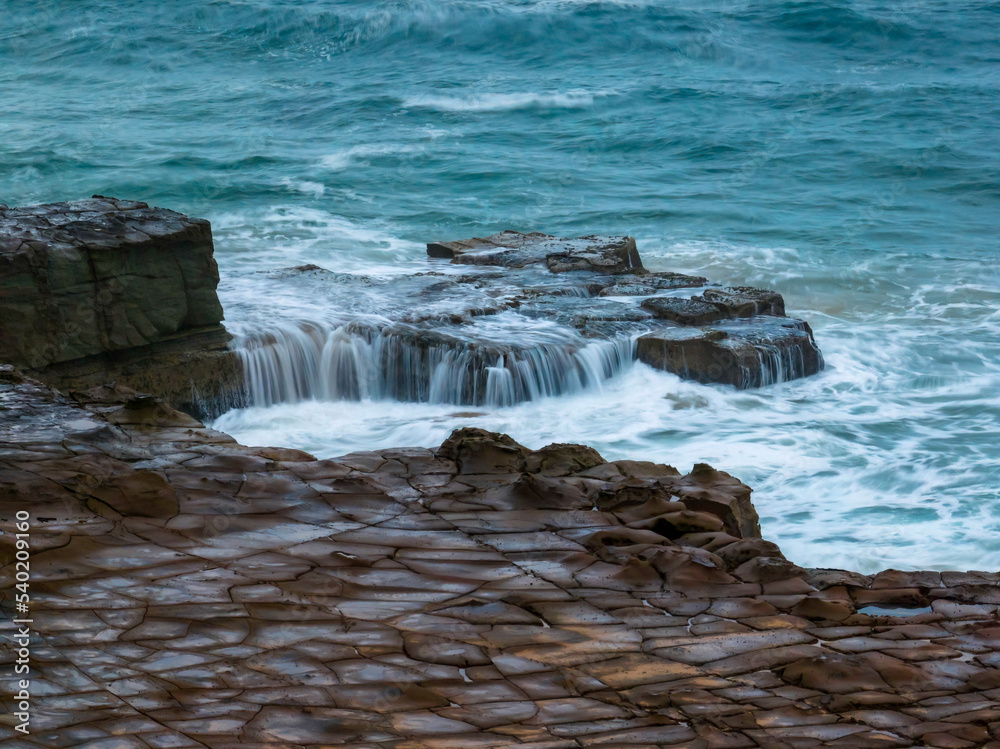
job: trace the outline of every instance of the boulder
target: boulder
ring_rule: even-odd
[[[480,428],[464,428],[455,431],[437,450],[436,456],[441,459],[455,462],[461,473],[476,474],[517,473],[524,471],[529,451],[505,434],[494,433]]]
[[[84,389],[113,382],[162,396],[176,406],[205,416],[241,401],[243,387],[240,360],[229,348],[230,336],[222,326],[223,312],[216,290],[219,280],[209,222],[138,202],[97,196],[92,199],[17,208],[0,207],[0,362],[11,363],[54,387]]]
[[[741,320],[718,323],[707,329],[664,327],[641,336],[637,342],[637,358],[648,365],[697,382],[727,384],[743,389],[765,386],[809,376],[823,370],[824,361],[808,324],[796,319],[758,316]]]
[[[0,210],[0,360],[33,369],[97,354],[128,349],[156,342],[182,330],[216,326],[224,317],[216,291],[219,279],[209,222],[137,202],[95,197],[87,200]]]

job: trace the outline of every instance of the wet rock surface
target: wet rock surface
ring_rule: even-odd
[[[17,208],[0,207],[0,362],[12,363],[59,387],[85,387],[116,380],[165,396],[178,406],[198,410],[200,401],[211,402],[222,396],[231,397],[243,387],[239,359],[227,350],[231,337],[220,324],[224,314],[216,292],[219,279],[209,222],[138,202],[97,196],[92,199]]]
[[[630,237],[609,237],[591,236],[574,239],[558,238],[540,233],[522,233],[514,231],[505,231],[488,237],[457,241],[428,243],[427,248],[429,257],[450,259],[454,264],[491,265],[519,268],[537,264],[554,273],[573,271],[593,271],[610,274],[633,273],[644,270],[634,239]]]
[[[705,464],[684,475],[667,465],[607,460],[588,447],[561,444],[531,451],[509,437],[472,429],[456,431],[440,448],[386,449],[322,461],[297,450],[242,446],[151,397],[108,386],[66,397],[3,366],[0,370],[0,518],[4,592],[13,589],[12,520],[19,509],[31,512],[33,731],[25,738],[0,721],[0,742],[10,747],[551,747],[1000,747],[1000,641],[998,573],[884,571],[876,575],[799,568],[760,534],[748,487]],[[3,637],[4,669],[13,664],[13,643]],[[4,599],[4,628],[10,630],[11,600]]]
[[[460,264],[497,265],[513,268],[544,267],[554,273],[577,271],[578,285],[573,296],[598,297],[611,303],[595,304],[589,300],[576,305],[576,313],[567,322],[589,337],[628,333],[638,334],[637,357],[646,364],[702,383],[721,383],[747,389],[812,375],[823,369],[823,360],[807,322],[785,317],[785,302],[778,292],[748,287],[725,288],[711,285],[705,278],[673,273],[653,273],[644,268],[633,238],[591,236],[568,240],[537,233],[526,234],[508,231],[489,237],[427,244],[428,255]],[[559,320],[558,304],[542,293],[516,300],[524,315],[546,313]],[[594,277],[600,274],[626,275],[626,279]],[[574,293],[564,288],[558,292],[563,295]]]
[[[115,382],[163,397],[181,409],[209,419],[233,407],[298,401],[370,398],[501,406],[589,389],[627,369],[636,359],[687,379],[748,389],[814,374],[824,364],[807,323],[785,317],[783,298],[774,291],[716,286],[703,277],[645,269],[633,238],[590,236],[574,239],[506,231],[489,237],[427,244],[432,271],[382,279],[332,272],[312,264],[230,279],[229,285],[250,284],[233,310],[238,341],[223,328],[210,223],[142,203],[97,196],[88,200],[0,210],[0,358],[59,389],[82,389]]]
[[[703,277],[645,269],[630,237],[586,237],[573,240],[507,231],[490,237],[427,244],[432,270],[412,275],[378,278],[332,272],[311,264],[231,280],[266,288],[270,299],[314,299],[316,309],[330,310],[324,319],[295,319],[297,301],[291,310],[235,310],[240,335],[237,345],[248,378],[250,399],[259,406],[305,399],[372,398],[500,406],[587,389],[624,371],[635,359],[690,380],[747,388],[769,385],[815,374],[823,368],[823,359],[807,323],[785,316],[784,300],[778,292],[744,287],[721,287]],[[273,324],[285,313],[288,323]],[[239,295],[248,298],[249,285]]]

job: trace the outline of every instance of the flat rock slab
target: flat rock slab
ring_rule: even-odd
[[[120,388],[99,388],[67,398],[0,366],[0,575],[4,592],[1,653],[9,668],[16,658],[11,593],[15,576],[14,517],[21,510],[30,514],[31,733],[23,736],[9,719],[0,723],[0,743],[14,747],[396,747],[867,747],[997,747],[1000,728],[1000,635],[996,573],[889,572],[872,575],[798,568],[760,536],[749,488],[730,475],[701,464],[685,475],[664,464],[606,460],[584,445],[553,445],[533,452],[504,435],[460,429],[438,448],[387,449],[322,461],[297,450],[243,446],[155,399]]]
[[[807,323],[786,317],[784,298],[775,291],[746,287],[725,288],[711,285],[706,278],[645,270],[632,237],[583,237],[569,240],[543,234],[506,231],[488,237],[427,244],[428,256],[450,259],[452,263],[523,268],[536,267],[559,273],[580,272],[582,297],[629,298],[609,305],[579,300],[571,323],[593,338],[633,331],[639,338],[635,356],[646,364],[702,383],[721,383],[743,388],[759,387],[819,373],[825,364]],[[522,301],[526,314],[545,306],[545,294]],[[550,315],[559,319],[558,302],[550,302]],[[594,278],[595,273],[615,275],[613,279]],[[774,318],[783,318],[781,325],[774,325]]]
[[[633,238],[625,236],[589,236],[576,239],[565,239],[539,233],[522,233],[514,231],[505,231],[488,237],[448,242],[434,242],[426,244],[429,257],[452,259],[452,263],[520,268],[536,265],[543,267],[554,273],[573,271],[593,271],[609,274],[635,273],[644,269]]]

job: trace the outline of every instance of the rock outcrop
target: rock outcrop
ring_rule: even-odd
[[[216,292],[219,279],[209,222],[138,202],[96,196],[89,200],[16,208],[0,207],[0,362],[12,363],[59,387],[85,387],[116,380],[169,398],[174,404],[194,411],[219,398],[233,400],[243,388],[239,360],[227,350],[230,337],[220,324],[224,314]]]
[[[458,430],[439,448],[385,449],[321,461],[294,449],[243,446],[159,401],[117,386],[63,396],[0,366],[0,589],[7,614],[15,575],[13,521],[19,511],[31,516],[32,733],[25,737],[0,720],[0,744],[21,747],[328,747],[669,747],[1000,747],[1000,574],[885,571],[877,575],[800,568],[760,536],[748,489],[735,478],[702,464],[685,476],[669,466],[625,460],[608,462],[591,448],[564,444],[531,451],[509,437],[473,429]],[[4,636],[5,663],[14,662],[14,643]]]
[[[639,336],[636,352],[638,360],[686,379],[745,388],[759,387],[819,373],[825,364],[808,323],[785,316],[784,298],[775,291],[745,287],[724,288],[712,285],[704,278],[668,272],[652,273],[644,267],[633,238],[588,236],[576,239],[562,239],[543,234],[506,231],[489,237],[427,244],[428,256],[450,259],[451,263],[502,266],[510,268],[545,268],[554,273],[578,272],[577,295],[598,297],[611,303],[579,303],[571,323],[593,338],[635,330]],[[544,293],[515,301],[526,311],[544,301]],[[547,293],[568,294],[566,287],[556,287]],[[632,298],[615,302],[612,297]]]
[[[258,322],[238,321],[241,334],[236,342],[221,324],[223,313],[216,291],[219,281],[209,222],[141,203],[97,196],[89,200],[0,210],[0,358],[52,386],[67,390],[116,383],[161,396],[180,409],[206,419],[238,405],[262,405],[306,399],[377,398],[500,406],[592,388],[624,371],[636,359],[684,378],[747,389],[811,375],[824,365],[808,324],[785,316],[783,297],[769,290],[718,287],[703,277],[645,269],[633,238],[590,236],[572,239],[507,231],[490,237],[428,244],[428,255],[468,267],[461,275],[436,271],[383,280],[329,272],[313,264],[259,275],[254,282],[293,285],[294,296],[317,295],[317,321],[283,321],[281,313],[258,312]]]
[[[704,277],[645,269],[630,237],[589,237],[572,240],[507,231],[491,237],[428,244],[432,270],[411,275],[382,278],[332,272],[313,265],[255,274],[251,284],[267,283],[278,299],[304,296],[324,300],[323,318],[280,322],[281,309],[243,332],[235,343],[248,377],[250,397],[258,406],[316,398],[324,400],[374,398],[472,405],[504,406],[541,397],[569,394],[593,388],[627,370],[636,359],[689,380],[747,388],[779,383],[813,374],[823,369],[823,360],[808,324],[785,315],[785,302],[778,292],[744,287],[728,288],[713,284]]]
[[[452,263],[520,268],[536,265],[543,267],[554,273],[573,271],[593,271],[604,274],[634,273],[644,269],[633,238],[591,236],[574,239],[559,238],[539,233],[523,233],[512,231],[505,231],[485,238],[428,243],[427,250],[430,257],[451,259]]]

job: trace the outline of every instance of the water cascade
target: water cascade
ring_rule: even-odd
[[[780,341],[773,343],[758,343],[753,346],[753,353],[757,360],[753,366],[742,365],[743,377],[743,387],[754,388],[787,382],[806,376],[810,370],[806,360],[807,349],[810,356],[817,357],[822,361],[822,355],[816,347],[801,343],[797,345],[781,345],[785,342]]]
[[[608,340],[589,340],[567,330],[562,340],[517,344],[476,341],[405,325],[395,325],[381,328],[357,323],[337,325],[303,322],[243,336],[236,345],[243,362],[249,399],[257,407],[312,399],[324,401],[372,399],[474,405],[506,406],[542,397],[568,394],[599,387],[600,383],[625,371],[635,359],[634,336],[624,335]]]

